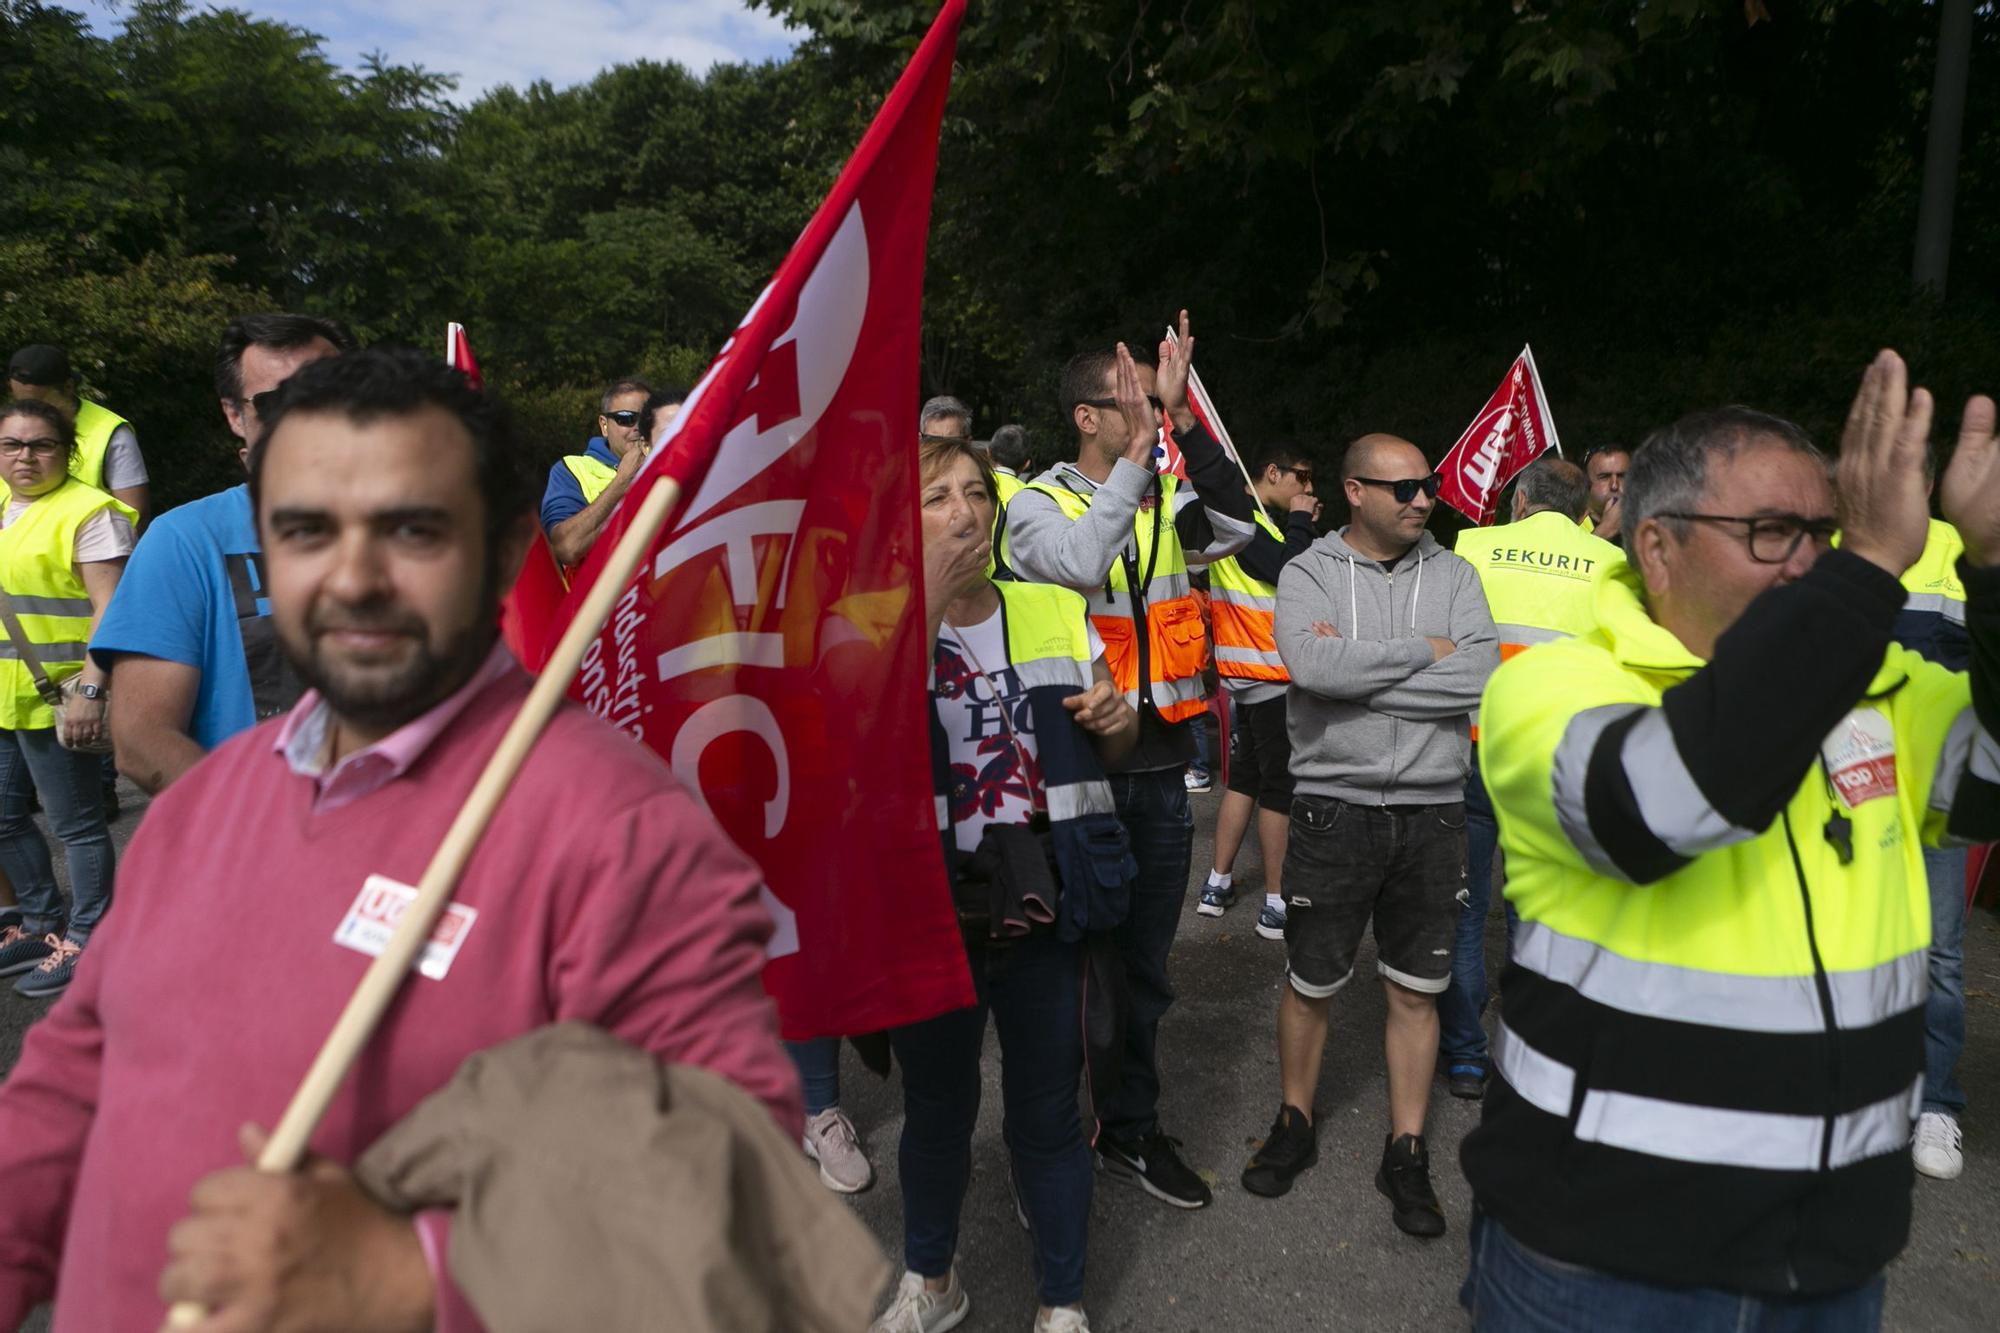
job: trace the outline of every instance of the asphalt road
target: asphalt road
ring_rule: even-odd
[[[1465,1326],[1455,1296],[1464,1272],[1469,1191],[1456,1166],[1458,1143],[1476,1122],[1476,1107],[1434,1090],[1430,1132],[1435,1176],[1451,1230],[1435,1243],[1413,1240],[1395,1230],[1372,1181],[1385,1127],[1386,1090],[1380,1053],[1384,1002],[1378,987],[1356,983],[1336,999],[1319,1099],[1321,1162],[1282,1200],[1257,1199],[1241,1190],[1237,1174],[1276,1110],[1274,1018],[1282,972],[1282,945],[1255,936],[1253,894],[1218,922],[1196,916],[1191,891],[1172,962],[1179,999],[1163,1025],[1164,1125],[1216,1188],[1212,1207],[1187,1214],[1101,1176],[1092,1212],[1087,1307],[1099,1333],[1176,1333],[1180,1330],[1433,1330]],[[1979,910],[1967,934],[1968,1044],[1960,1072],[1970,1100],[1964,1176],[1951,1183],[1919,1180],[1912,1241],[1890,1274],[1887,1326],[1899,1330],[1970,1330],[1995,1328],[2000,1298],[2000,1119],[1986,1112],[2000,1107],[2000,917]],[[974,1147],[974,1176],[963,1214],[960,1272],[975,1305],[965,1330],[1027,1330],[1036,1305],[1027,1240],[1008,1201],[1000,1137],[997,1042],[989,1035],[984,1053],[986,1094]],[[853,1203],[893,1257],[901,1255],[895,1150],[901,1119],[899,1091],[866,1072],[848,1053],[843,1099],[870,1147],[879,1181]],[[48,1006],[0,991],[0,1068],[12,1067],[24,1031]],[[1196,797],[1195,880],[1206,874],[1217,797]],[[137,823],[144,799],[126,786],[126,812],[114,827],[120,847]],[[1257,885],[1262,874],[1254,839],[1236,866],[1239,883]],[[1497,914],[1489,927],[1489,950],[1496,976],[1504,945]],[[1364,946],[1357,977],[1369,975],[1373,946]]]

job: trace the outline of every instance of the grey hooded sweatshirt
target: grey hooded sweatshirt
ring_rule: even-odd
[[[1295,790],[1361,804],[1439,804],[1462,800],[1470,759],[1469,717],[1499,660],[1497,632],[1476,572],[1468,562],[1443,548],[1427,533],[1389,568],[1347,546],[1344,530],[1324,536],[1285,566],[1278,581],[1275,626],[1278,651],[1293,680],[1287,698]],[[1456,651],[1434,662],[1429,636],[1452,640]],[[1313,623],[1332,624],[1339,637],[1320,637]]]

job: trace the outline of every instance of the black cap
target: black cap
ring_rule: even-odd
[[[11,356],[8,367],[9,379],[36,386],[50,386],[66,384],[71,378],[70,364],[65,349],[51,345],[37,344],[21,348]]]

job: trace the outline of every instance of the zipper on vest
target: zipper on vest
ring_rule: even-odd
[[[1829,1171],[1831,1146],[1840,1082],[1840,1067],[1838,1029],[1834,1013],[1829,979],[1819,949],[1809,889],[1788,808],[1781,813],[1787,842],[1801,896],[1808,944],[1813,964],[1815,985],[1823,1017],[1827,1046],[1827,1070],[1828,1082],[1819,1170],[1823,1174]],[[1788,1259],[1787,1280],[1794,1292],[1801,1286],[1796,1272]]]

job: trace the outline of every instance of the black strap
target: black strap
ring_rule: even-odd
[[[12,600],[4,588],[0,586],[0,624],[14,644],[20,659],[31,673],[38,695],[53,708],[65,700],[61,689],[51,680],[21,623]]]

